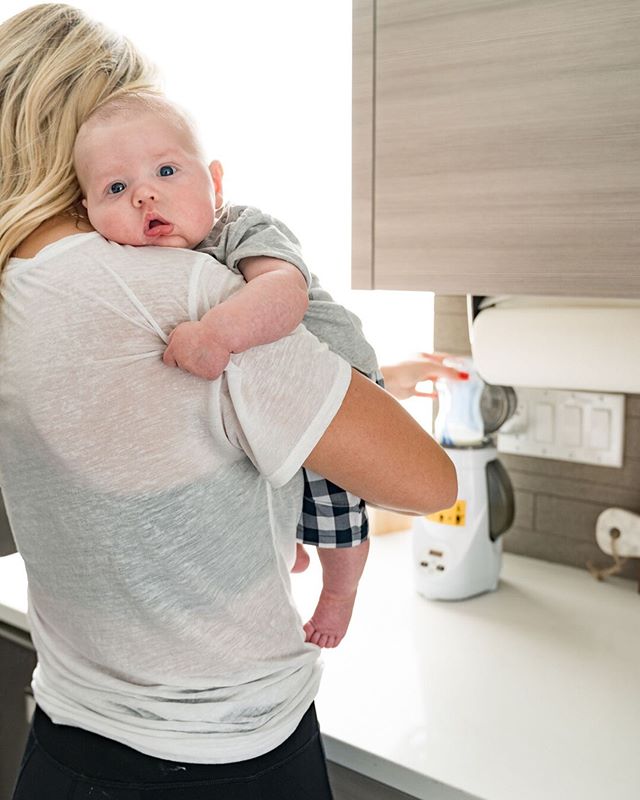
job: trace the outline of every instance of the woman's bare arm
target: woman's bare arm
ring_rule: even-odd
[[[329,426],[305,462],[305,466],[375,505],[402,512],[426,514],[453,506],[457,496],[457,480],[454,466],[444,451],[404,409],[386,392],[353,369],[351,383],[340,408]]]

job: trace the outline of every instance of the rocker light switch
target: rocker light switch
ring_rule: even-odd
[[[624,395],[518,387],[514,387],[518,401],[517,411],[498,434],[497,445],[500,452],[579,462],[621,468],[623,461],[624,418]]]
[[[565,405],[560,408],[559,432],[561,440],[563,444],[573,447],[581,446],[582,440],[582,410],[580,406],[576,405]]]
[[[554,435],[554,422],[555,408],[552,404],[546,403],[538,403],[535,407],[535,441],[540,442],[549,443],[553,441]]]
[[[606,450],[609,446],[610,441],[611,413],[608,409],[597,409],[593,408],[591,412],[590,437],[589,442],[591,448]]]

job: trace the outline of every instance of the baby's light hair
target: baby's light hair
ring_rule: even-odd
[[[43,222],[58,214],[68,212],[80,202],[81,194],[73,166],[73,148],[79,128],[98,106],[130,92],[159,91],[156,69],[125,38],[114,33],[75,7],[58,3],[46,3],[31,7],[0,24],[0,218],[0,272],[14,249]]]
[[[127,118],[134,118],[142,113],[150,113],[173,126],[181,133],[185,135],[197,156],[204,161],[205,155],[198,132],[196,121],[186,109],[168,98],[159,92],[151,91],[133,91],[110,99],[96,108],[82,126],[78,134],[76,144],[96,126],[109,121],[120,116]]]

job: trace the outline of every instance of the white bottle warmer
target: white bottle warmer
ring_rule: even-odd
[[[475,371],[471,359],[457,358],[444,363],[469,372],[469,381],[437,380],[436,385],[440,405],[435,427],[436,437],[455,465],[458,479],[458,497],[454,506],[436,513],[415,518],[413,526],[413,552],[416,589],[428,599],[459,600],[497,589],[502,561],[502,535],[512,525],[514,514],[513,490],[508,474],[498,459],[495,444],[491,437],[514,412],[517,404],[513,388],[486,384]]]

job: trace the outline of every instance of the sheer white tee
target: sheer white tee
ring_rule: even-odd
[[[304,642],[302,623],[291,597],[289,571],[295,556],[295,530],[301,508],[302,482],[299,469],[337,412],[350,382],[350,366],[302,327],[283,340],[233,356],[222,378],[208,382],[163,365],[161,358],[169,332],[181,321],[195,318],[242,287],[244,281],[207,255],[181,249],[123,247],[92,233],[74,235],[44,248],[34,259],[11,259],[3,277],[0,310],[0,484],[14,535],[29,576],[29,622],[39,661],[32,680],[35,700],[55,722],[84,728],[164,759],[209,763],[243,760],[269,751],[291,734],[316,694],[320,675],[319,648]]]

